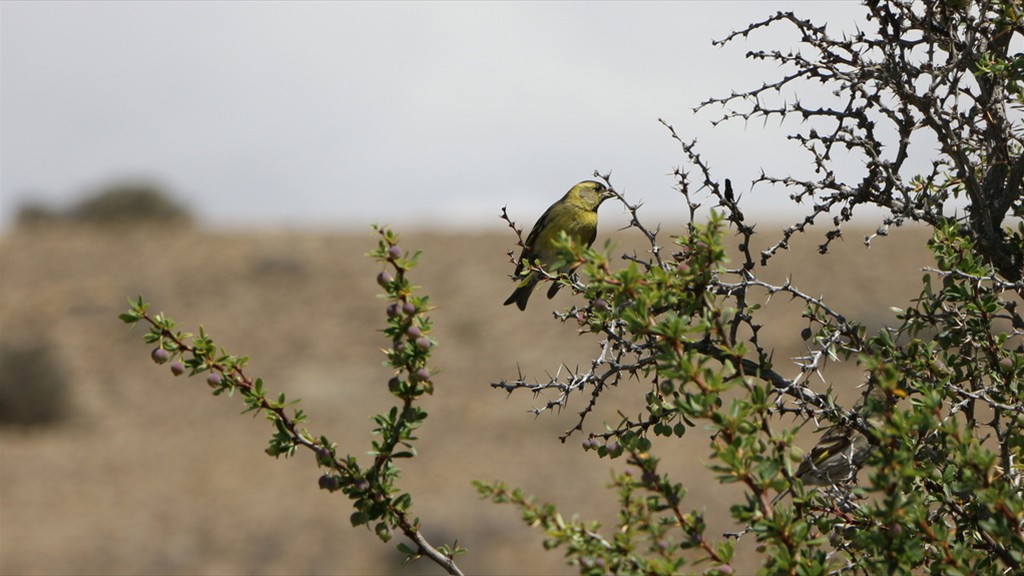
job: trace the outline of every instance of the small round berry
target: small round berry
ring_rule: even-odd
[[[322,475],[319,479],[319,488],[333,492],[337,490],[341,487],[340,477],[336,475]]]
[[[399,315],[399,307],[397,303],[392,303],[387,307],[386,312],[387,315],[390,319]]]
[[[207,383],[212,387],[216,387],[221,385],[223,381],[223,378],[221,374],[215,372],[210,374],[207,378]]]
[[[593,301],[592,306],[594,310],[599,311],[605,311],[609,309],[608,303],[604,299],[598,298]]]
[[[392,246],[388,249],[388,257],[391,259],[396,259],[401,257],[403,253],[402,249],[398,245]]]
[[[162,348],[156,348],[151,352],[151,357],[154,362],[158,364],[163,364],[167,362],[171,357],[170,353],[166,350]]]
[[[402,381],[397,377],[392,377],[388,383],[389,391],[393,393],[397,393],[400,389]]]
[[[317,446],[315,449],[316,458],[319,465],[330,466],[334,464],[334,457],[329,449],[323,446]]]
[[[185,366],[180,362],[175,362],[171,364],[170,369],[174,376],[178,376],[182,375],[185,371]]]
[[[809,328],[804,328],[801,332],[801,338],[806,341],[806,340],[810,340],[813,334],[812,330]]]
[[[424,337],[420,337],[416,339],[416,345],[422,350],[428,350],[432,347],[432,343],[428,338]]]
[[[420,381],[430,381],[430,371],[424,367],[419,369],[415,373],[415,377]]]
[[[411,302],[407,302],[402,306],[402,311],[407,315],[413,315],[416,311],[416,306]]]
[[[406,331],[407,335],[411,338],[416,338],[421,337],[422,333],[421,329],[417,326],[410,326]]]
[[[381,271],[377,277],[377,283],[383,287],[387,287],[393,282],[393,278],[390,273],[386,271]]]

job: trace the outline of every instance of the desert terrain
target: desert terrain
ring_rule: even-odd
[[[251,356],[248,373],[263,378],[269,389],[302,400],[312,434],[329,436],[343,452],[365,457],[370,444],[371,416],[391,406],[381,348],[385,306],[374,279],[382,267],[365,256],[378,240],[371,230],[332,234],[279,231],[227,232],[188,226],[37,225],[14,228],[0,238],[0,345],[4,395],[42,385],[40,371],[25,369],[23,350],[44,351],[51,388],[32,402],[55,403],[55,421],[33,425],[2,422],[0,440],[0,574],[437,574],[441,570],[423,560],[403,568],[393,542],[384,545],[366,528],[351,528],[348,498],[317,489],[319,472],[310,453],[276,460],[263,454],[272,430],[264,418],[243,414],[240,398],[212,397],[203,378],[176,377],[151,361],[141,326],[129,330],[116,316],[139,294],[190,332],[201,326],[229,353]],[[507,252],[515,242],[509,230],[473,234],[401,229],[402,247],[424,253],[411,278],[434,303],[436,394],[423,402],[430,415],[420,432],[419,456],[404,463],[400,486],[413,494],[413,510],[433,544],[457,541],[469,551],[458,564],[472,574],[572,574],[560,552],[542,550],[543,533],[523,525],[516,510],[479,500],[470,481],[499,479],[558,506],[563,515],[602,520],[606,532],[614,531],[616,495],[607,489],[611,472],[626,465],[582,450],[580,434],[561,444],[557,436],[573,425],[587,398],[576,396],[563,413],[534,416],[527,411],[544,399],[492,390],[490,383],[518,376],[542,381],[562,367],[588,366],[599,341],[553,319],[550,312],[572,302],[565,289],[551,302],[536,294],[525,312],[500,305],[512,288]],[[892,305],[904,305],[920,291],[921,267],[930,264],[924,230],[900,229],[866,247],[861,242],[864,230],[849,229],[826,257],[816,254],[820,236],[796,236],[792,250],[773,261],[770,281],[786,279],[873,329],[894,321]],[[679,442],[657,444],[664,468],[690,489],[683,508],[705,510],[711,536],[736,528],[727,515],[736,487],[719,485],[706,467],[707,439],[698,429]],[[800,305],[777,298],[765,309],[766,338],[783,373],[796,374],[786,360],[802,352]],[[586,425],[597,432],[621,410],[636,413],[649,384],[634,382],[608,393]],[[861,380],[854,366],[832,366],[824,377],[850,397]],[[644,248],[634,233],[609,232],[621,251]],[[774,240],[778,226],[759,224],[761,235]],[[738,569],[753,570],[753,560],[740,558]]]

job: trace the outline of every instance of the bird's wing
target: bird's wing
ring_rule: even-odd
[[[519,277],[524,267],[524,261],[537,258],[536,248],[536,244],[543,232],[550,222],[557,203],[548,208],[541,216],[536,223],[527,237],[524,247],[521,253],[517,267],[514,275]]]
[[[585,240],[585,246],[590,247],[596,239],[597,233],[597,228],[598,227],[594,226],[591,231],[589,235]]]

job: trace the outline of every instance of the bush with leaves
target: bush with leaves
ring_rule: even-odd
[[[396,461],[415,456],[415,432],[428,415],[417,402],[424,395],[433,393],[432,375],[428,363],[435,341],[429,336],[433,322],[426,313],[429,309],[429,298],[417,294],[406,273],[416,265],[420,252],[408,253],[398,245],[398,236],[389,229],[381,228],[378,247],[369,255],[386,265],[376,280],[386,293],[389,303],[386,309],[387,326],[383,332],[390,340],[390,347],[385,350],[387,365],[394,369],[394,375],[385,385],[398,402],[387,412],[373,417],[377,439],[371,445],[372,463],[363,466],[353,454],[340,454],[337,445],[324,436],[316,436],[305,427],[306,414],[297,407],[298,401],[289,402],[283,392],[271,397],[261,379],[249,376],[244,370],[248,357],[228,354],[200,327],[198,334],[179,331],[175,321],[163,314],[150,314],[150,305],[140,296],[120,318],[128,324],[144,323],[149,328],[144,340],[157,346],[150,353],[156,364],[168,364],[173,376],[206,374],[206,382],[214,395],[240,393],[247,408],[245,412],[263,413],[275,429],[265,453],[274,457],[291,457],[302,448],[315,453],[317,465],[325,470],[319,479],[319,488],[333,492],[340,491],[353,500],[352,526],[370,526],[383,541],[389,541],[395,531],[402,533],[413,544],[401,543],[399,549],[409,561],[421,556],[428,557],[453,574],[460,574],[453,557],[464,551],[458,544],[434,546],[421,534],[419,519],[410,515],[412,495],[400,491],[396,483],[401,473]]]
[[[629,377],[650,380],[646,413],[589,435],[583,446],[612,457],[625,454],[638,473],[617,482],[621,490],[642,490],[644,507],[630,508],[635,496],[623,499],[624,524],[646,530],[622,530],[613,542],[587,535],[596,533],[582,524],[542,524],[584,572],[672,573],[682,566],[678,548],[697,548],[711,571],[731,572],[731,541],[704,535],[701,512],[679,505],[686,489],[657,472],[649,438],[709,429],[710,465],[722,482],[741,482],[747,495],[729,511],[746,529],[726,536],[758,538],[765,573],[901,573],[922,569],[950,573],[1004,573],[1024,570],[1024,398],[1024,320],[1017,309],[1024,291],[1024,185],[1022,106],[1024,55],[1010,53],[1011,42],[1024,40],[1024,13],[1016,2],[867,2],[865,6],[871,30],[841,36],[791,13],[781,13],[732,34],[723,44],[770,27],[792,26],[802,39],[800,51],[751,51],[748,57],[773,61],[786,70],[783,79],[701,105],[725,107],[721,121],[797,117],[801,128],[789,137],[804,147],[815,170],[811,177],[763,174],[753,185],[787,187],[794,202],[814,201],[810,212],[759,255],[752,252],[755,232],[728,180],[718,181],[693,142],[684,142],[670,129],[698,177],[677,170],[678,187],[690,207],[690,223],[669,257],[633,211],[633,225],[651,241],[651,257],[614,271],[607,253],[570,251],[581,263],[586,282],[574,285],[587,301],[560,316],[604,336],[604,346],[589,372],[546,383],[560,406],[571,392],[588,390],[591,398],[574,431],[579,431],[604,390]],[[774,285],[760,279],[793,238],[828,217],[832,223],[820,252],[825,253],[862,204],[888,212],[871,241],[908,222],[928,225],[935,231],[929,246],[935,257],[919,297],[899,311],[900,324],[870,335],[864,326],[789,283]],[[803,338],[813,346],[789,377],[758,339],[760,303],[778,293],[805,302]],[[815,387],[813,375],[828,362],[855,362],[863,370],[865,394],[855,405],[841,406],[831,382]],[[805,456],[792,446],[796,433],[785,415],[794,415],[825,430],[818,445]],[[536,505],[497,483],[479,489],[498,502],[516,502],[533,522]],[[927,174],[914,174],[909,152],[934,139],[940,149]],[[836,100],[810,105],[785,99],[786,91],[799,92],[810,84],[822,84]],[[739,262],[726,263],[720,239],[723,225],[739,236]],[[494,385],[506,390],[538,388],[519,378]],[[718,210],[707,225],[696,223],[701,203]],[[967,214],[958,217],[947,201],[964,197]],[[861,173],[844,179],[852,161],[863,166]],[[867,467],[863,483],[852,482],[861,466]],[[883,141],[886,133],[899,135],[895,146]]]
[[[796,117],[802,124],[790,137],[806,150],[813,176],[763,174],[752,187],[783,187],[797,204],[811,202],[810,211],[755,254],[755,230],[729,180],[716,176],[693,142],[678,140],[689,168],[676,171],[678,189],[690,217],[663,246],[661,228],[642,223],[637,205],[615,193],[632,215],[631,229],[650,242],[648,255],[613,258],[610,249],[581,249],[564,238],[561,257],[577,264],[579,276],[539,272],[546,281],[564,283],[578,302],[555,317],[599,338],[600,346],[587,370],[532,383],[521,376],[492,385],[502,391],[548,394],[544,409],[568,406],[577,395],[589,397],[563,441],[577,434],[585,450],[626,463],[613,479],[620,506],[618,526],[605,533],[597,523],[573,519],[500,482],[477,482],[482,497],[517,507],[527,523],[545,530],[545,548],[560,549],[585,574],[733,573],[735,539],[756,538],[764,574],[893,573],[1003,574],[1024,572],[1024,320],[1019,311],[1024,290],[1024,126],[1024,56],[1010,49],[1024,38],[1024,13],[1018,1],[866,1],[867,27],[844,36],[790,13],[780,13],[732,34],[723,43],[756,35],[762,29],[790,26],[799,34],[799,50],[751,51],[748,55],[783,67],[783,79],[702,104],[724,107],[721,121]],[[386,229],[375,256],[390,267],[377,279],[390,297],[387,313],[388,361],[397,373],[388,386],[401,403],[379,417],[373,464],[366,466],[301,428],[301,411],[290,416],[283,396],[269,401],[260,383],[241,372],[245,360],[218,352],[208,337],[177,333],[167,317],[149,315],[141,299],[123,319],[148,322],[155,361],[175,361],[171,371],[207,372],[215,393],[240,391],[251,409],[266,413],[276,430],[268,452],[276,456],[309,447],[326,470],[321,487],[342,491],[354,501],[353,524],[372,526],[385,541],[396,529],[411,540],[401,547],[409,559],[423,554],[454,574],[457,546],[433,548],[408,513],[412,498],[397,491],[395,458],[412,455],[413,431],[426,415],[415,400],[433,389],[426,298],[414,296],[405,274],[414,265]],[[897,304],[899,324],[874,331],[790,282],[776,284],[762,279],[798,235],[828,219],[824,254],[860,205],[886,211],[872,241],[907,223],[925,224],[933,231],[929,246],[934,258],[916,300]],[[727,510],[703,510],[686,501],[687,488],[662,471],[657,447],[682,435],[706,435],[710,467],[720,482],[740,484],[745,495]],[[763,302],[778,294],[804,303],[806,355],[793,365],[778,366],[760,334]],[[606,424],[587,421],[609,389],[628,380],[646,382],[643,413]],[[853,362],[864,376],[859,383],[822,381],[813,377],[828,363]],[[741,528],[733,534],[709,534],[703,517],[708,514],[730,515]],[[823,86],[834,99],[808,104],[785,97],[811,83]],[[804,453],[794,445],[796,434],[808,423],[822,430],[816,447]],[[939,143],[931,166],[921,174],[908,159],[931,142]],[[862,397],[847,406],[835,390],[861,383]],[[722,239],[727,232],[739,236],[738,257],[730,261]],[[710,219],[698,218],[701,207],[712,209]]]

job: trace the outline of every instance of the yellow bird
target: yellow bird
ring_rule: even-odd
[[[596,238],[598,217],[597,210],[603,201],[614,196],[602,183],[587,180],[576,184],[563,197],[548,208],[534,226],[527,238],[514,275],[519,284],[504,304],[516,303],[520,310],[525,310],[529,298],[540,278],[536,272],[526,269],[525,263],[535,261],[545,268],[556,262],[558,255],[553,243],[562,231],[578,246],[589,247]],[[556,281],[547,292],[548,298],[552,298],[561,286]],[[562,272],[572,271],[569,267]],[[559,271],[547,270],[553,273]]]

